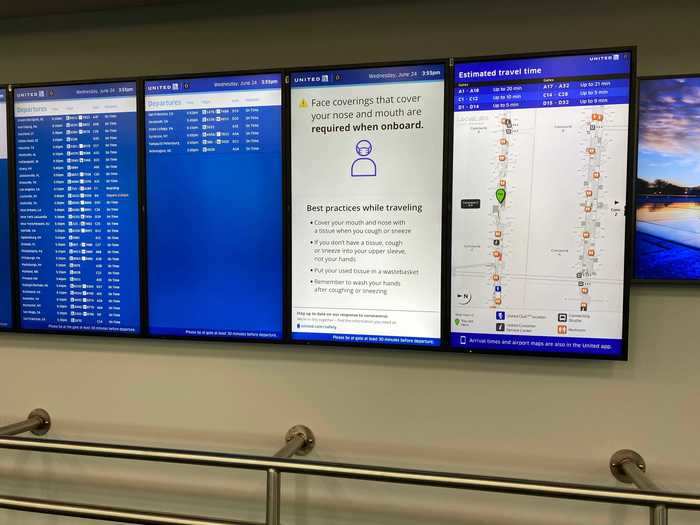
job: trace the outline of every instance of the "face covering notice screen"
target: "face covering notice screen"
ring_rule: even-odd
[[[444,64],[427,64],[421,65],[299,72],[291,74],[292,264],[292,296],[291,331],[294,340],[387,345],[436,346],[440,345],[440,308],[444,110]]]

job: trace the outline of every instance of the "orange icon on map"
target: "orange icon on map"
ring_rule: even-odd
[[[508,143],[507,139],[503,138],[501,138],[499,142],[500,142],[501,145],[507,145]]]
[[[593,155],[596,153],[596,148],[592,147],[590,147],[586,150],[588,154]]]
[[[500,230],[496,230],[494,233],[494,234],[496,238],[500,238],[502,236],[502,232]]]
[[[586,231],[582,233],[582,235],[584,239],[588,239],[590,237],[590,233]]]
[[[595,256],[595,250],[593,249],[589,249],[587,253],[589,254],[587,255],[591,257]]]
[[[581,289],[581,293],[585,295],[587,295],[589,291],[590,290],[586,287],[582,287]]]
[[[498,161],[502,161],[501,162],[506,160],[506,155],[499,155],[498,159],[500,160]]]
[[[563,335],[567,333],[567,326],[565,325],[558,325],[557,328],[557,333],[561,335]]]
[[[492,278],[494,282],[498,282],[500,280],[500,276],[498,274],[494,274]]]
[[[591,197],[593,195],[593,191],[591,190],[586,190],[585,194],[586,194],[587,197]]]
[[[603,114],[592,113],[592,121],[595,121],[602,122],[604,117]]]
[[[595,179],[599,179],[600,177],[600,172],[596,171],[595,170],[592,174],[592,177]]]

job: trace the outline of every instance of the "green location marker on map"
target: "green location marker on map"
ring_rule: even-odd
[[[500,188],[496,190],[496,198],[499,203],[503,203],[505,199],[506,195],[506,190],[502,188]]]

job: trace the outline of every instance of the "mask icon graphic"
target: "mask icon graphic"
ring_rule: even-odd
[[[376,163],[369,156],[373,150],[373,146],[371,142],[363,139],[358,142],[355,146],[355,150],[359,158],[354,160],[351,166],[351,177],[369,177],[377,175],[377,170]]]

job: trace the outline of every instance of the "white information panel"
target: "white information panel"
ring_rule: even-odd
[[[440,346],[441,257],[444,133],[444,64],[420,65],[300,72],[291,75],[292,263],[292,336],[294,340],[365,344]]]

